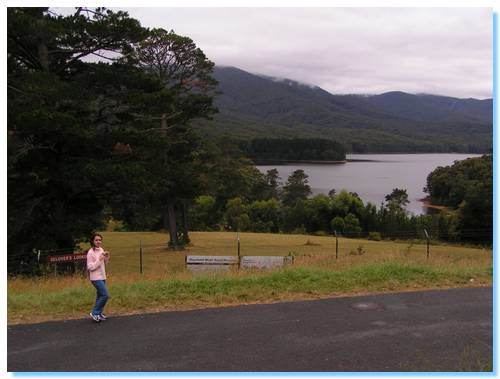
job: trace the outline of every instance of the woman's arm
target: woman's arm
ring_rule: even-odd
[[[89,271],[93,271],[100,267],[102,263],[102,254],[99,259],[96,256],[92,251],[91,249],[87,254],[87,268]]]

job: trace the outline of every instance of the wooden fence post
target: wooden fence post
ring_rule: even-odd
[[[143,271],[143,255],[142,244],[142,240],[140,240],[140,272],[142,275]]]
[[[429,257],[430,252],[429,250],[430,238],[428,233],[426,229],[424,229],[424,231],[427,241],[427,260]]]
[[[338,236],[336,230],[333,232],[335,233],[336,243],[336,261],[338,258]]]

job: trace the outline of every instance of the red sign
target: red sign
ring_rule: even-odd
[[[52,263],[72,262],[77,261],[86,260],[86,253],[81,253],[77,254],[70,254],[62,255],[48,256],[48,263]]]

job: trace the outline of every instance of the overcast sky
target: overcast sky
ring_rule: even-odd
[[[413,93],[427,93],[466,98],[492,98],[492,8],[229,8],[122,8],[147,27],[161,27],[191,38],[216,65],[237,67],[252,73],[291,79],[320,87],[332,93],[374,94],[397,90]]]

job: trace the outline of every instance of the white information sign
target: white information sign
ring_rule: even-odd
[[[186,265],[189,270],[195,272],[215,270],[227,270],[238,265],[238,256],[196,256],[192,255],[190,256],[186,256]],[[270,268],[279,267],[293,263],[293,256],[241,256],[240,267],[243,268]]]
[[[186,263],[189,264],[212,265],[231,265],[238,264],[238,256],[198,256],[192,255],[190,256],[186,256]]]
[[[233,267],[238,265],[238,256],[186,256],[186,263],[187,269],[194,272],[228,270]]]
[[[241,268],[267,268],[278,267],[293,263],[293,256],[243,256],[241,259]]]

